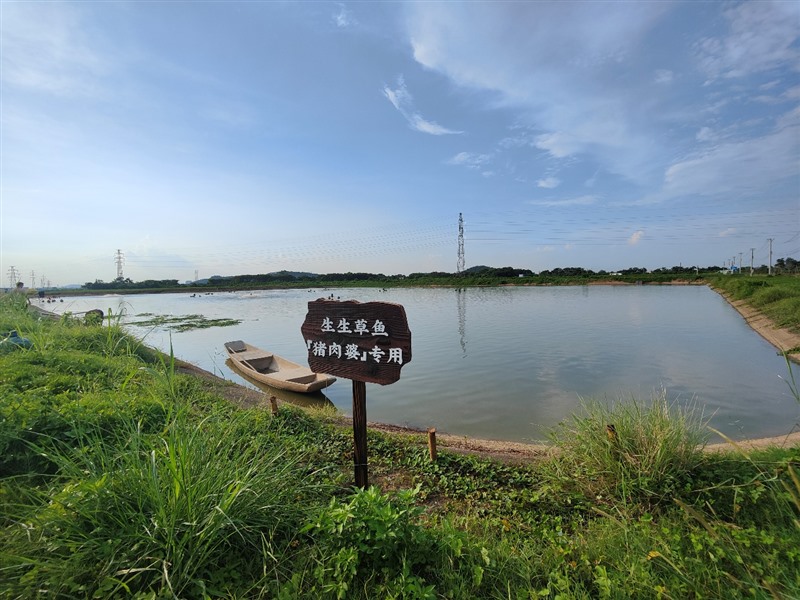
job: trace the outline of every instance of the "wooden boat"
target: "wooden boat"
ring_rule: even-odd
[[[313,372],[310,368],[297,364],[275,354],[258,348],[239,340],[227,342],[224,344],[233,365],[239,372],[255,380],[276,388],[302,393],[315,392],[330,385],[336,381],[335,377],[325,374]]]

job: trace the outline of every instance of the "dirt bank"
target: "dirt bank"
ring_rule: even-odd
[[[748,325],[778,350],[785,353],[793,362],[800,363],[800,333],[779,327],[767,317],[741,300],[734,300],[727,295],[717,290],[714,290],[732,306],[745,320]]]

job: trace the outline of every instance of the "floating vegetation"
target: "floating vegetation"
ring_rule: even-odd
[[[145,319],[130,321],[126,324],[143,327],[157,327],[179,332],[216,327],[224,327],[236,325],[242,322],[240,319],[209,319],[201,315],[194,314],[190,315],[175,316],[171,315],[155,315],[152,313],[143,313],[135,316],[138,317],[150,317]]]

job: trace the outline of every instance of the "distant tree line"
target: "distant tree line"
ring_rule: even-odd
[[[178,279],[160,280],[146,280],[138,282],[134,282],[129,278],[118,278],[110,282],[105,282],[101,280],[97,280],[83,284],[81,288],[92,290],[127,290],[150,289],[173,288],[178,287]]]
[[[475,266],[460,273],[442,272],[417,272],[406,275],[387,275],[379,273],[354,272],[319,274],[283,271],[266,274],[248,274],[232,276],[214,276],[201,282],[188,282],[188,286],[226,289],[249,288],[267,285],[301,287],[342,284],[371,286],[376,284],[397,285],[486,285],[520,282],[520,278],[540,283],[579,281],[589,279],[607,279],[664,281],[669,279],[701,276],[727,270],[717,265],[704,267],[680,265],[649,270],[643,267],[634,267],[612,272],[603,270],[597,271],[580,267],[555,268],[536,273],[527,268]],[[99,280],[84,284],[83,288],[89,290],[151,290],[176,288],[181,286],[176,279],[133,281],[129,278],[118,278],[110,282]],[[792,258],[778,258],[772,270],[774,274],[800,274],[800,261]],[[754,268],[754,273],[767,274],[769,270],[767,264]],[[743,266],[742,272],[749,272],[749,267]]]
[[[773,271],[777,273],[792,274],[800,273],[800,261],[796,260],[793,258],[780,258],[776,260]]]

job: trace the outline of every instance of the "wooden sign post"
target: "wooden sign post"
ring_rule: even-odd
[[[301,328],[307,346],[309,365],[311,370],[353,380],[354,467],[356,486],[366,488],[368,484],[366,397],[366,382],[388,385],[397,381],[400,375],[400,369],[411,360],[411,336],[403,306],[398,304],[378,302],[361,303],[354,301],[337,301],[321,299],[309,302],[306,318]]]

